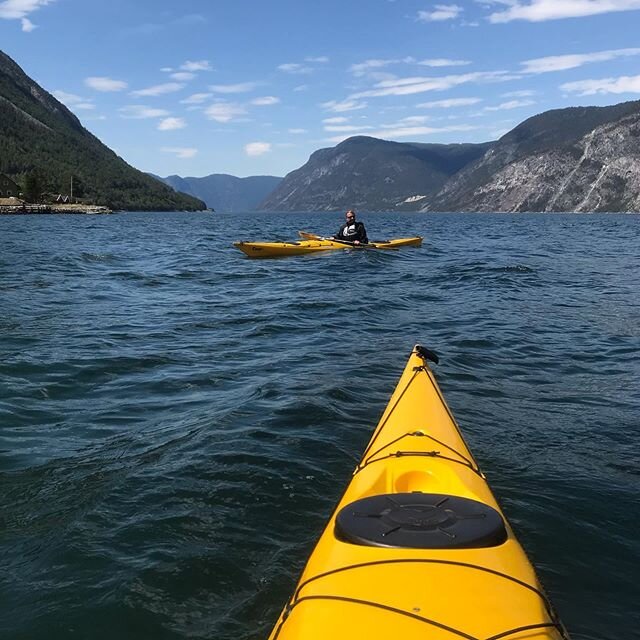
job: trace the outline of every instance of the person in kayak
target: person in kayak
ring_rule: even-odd
[[[334,239],[352,242],[356,245],[368,243],[367,233],[364,224],[360,221],[356,221],[356,216],[354,210],[348,210],[346,213],[346,222],[342,225],[338,231],[333,237]]]

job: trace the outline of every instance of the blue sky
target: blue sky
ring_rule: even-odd
[[[528,117],[549,109],[580,105],[606,105],[640,98],[640,0],[480,0],[431,2],[411,0],[109,0],[0,0],[0,48],[46,89],[67,105],[86,127],[134,167],[161,175],[203,176],[213,173],[281,176],[303,165],[314,150],[331,146],[352,135],[366,135],[403,142],[481,142],[495,139]]]

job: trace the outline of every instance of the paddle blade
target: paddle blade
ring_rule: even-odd
[[[323,239],[323,237],[316,234],[311,233],[303,231],[298,231],[298,234],[300,238],[311,240],[319,240]]]

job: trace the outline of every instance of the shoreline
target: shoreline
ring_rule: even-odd
[[[48,215],[71,214],[91,215],[98,214],[113,214],[112,210],[105,206],[91,205],[68,204],[60,205],[56,204],[48,205],[0,205],[0,215]]]

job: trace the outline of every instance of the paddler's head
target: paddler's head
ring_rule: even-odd
[[[346,215],[346,219],[347,223],[351,223],[355,222],[355,211],[351,210],[348,210],[345,215]]]

